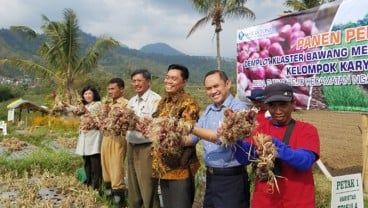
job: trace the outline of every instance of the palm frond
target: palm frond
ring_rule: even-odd
[[[24,37],[26,37],[28,39],[32,39],[37,37],[37,33],[33,30],[30,28],[26,26],[11,26],[10,29],[12,32],[16,32],[20,34]]]
[[[64,20],[59,22],[55,21],[50,21],[45,15],[41,15],[44,22],[41,27],[43,32],[46,37],[46,41],[40,44],[39,53],[43,59],[43,66],[30,60],[12,59],[4,59],[0,60],[0,64],[10,63],[18,67],[23,71],[40,73],[49,77],[50,77],[57,82],[58,86],[64,88],[69,103],[72,97],[75,74],[89,71],[97,66],[97,62],[102,53],[114,46],[119,46],[118,42],[110,38],[104,38],[98,39],[94,45],[87,52],[83,58],[80,58],[81,38],[77,17],[73,10],[69,9],[65,9],[63,13],[64,15]],[[32,32],[25,27],[16,26],[12,29],[27,32]]]
[[[67,64],[73,68],[76,67],[80,50],[80,31],[78,26],[78,22],[75,14],[71,9],[67,9],[64,11],[64,15],[65,23],[62,25],[66,25],[63,28],[63,35],[60,43],[58,43],[59,47],[63,49],[63,54],[67,55],[66,56],[66,61],[69,63]]]
[[[283,4],[286,6],[290,8],[294,11],[301,11],[309,8],[307,6],[305,3],[305,2],[298,0],[285,0],[287,1]]]
[[[60,82],[63,80],[56,76],[55,78],[55,72],[46,67],[33,62],[34,61],[29,60],[15,59],[1,59],[0,61],[0,65],[7,63],[11,64],[17,67],[21,70],[25,72],[40,73],[41,73],[47,76],[56,79],[54,80]]]
[[[75,69],[75,73],[79,73],[90,72],[93,68],[97,67],[97,62],[100,57],[105,51],[115,47],[119,46],[119,44],[116,40],[102,36],[96,40],[95,44],[88,49],[86,54],[82,57],[78,65]]]
[[[192,4],[195,9],[201,14],[207,14],[211,9],[212,8],[213,8],[216,1],[219,1],[217,0],[192,0]]]
[[[210,17],[208,16],[206,16],[202,18],[196,22],[189,32],[186,37],[187,38],[193,33],[200,27],[205,25],[210,19]]]
[[[233,7],[235,8],[231,8],[225,11],[223,15],[225,16],[223,17],[234,18],[238,18],[238,17],[242,18],[246,18],[252,20],[254,20],[256,17],[255,13],[253,11],[246,7]]]

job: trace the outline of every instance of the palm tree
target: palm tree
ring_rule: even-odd
[[[312,8],[323,4],[324,3],[331,2],[335,0],[286,0],[286,1],[284,4],[288,7],[292,8],[293,11],[301,11],[304,10]],[[292,12],[292,11],[288,11],[288,12]]]
[[[75,92],[73,88],[74,80],[77,76],[91,71],[97,67],[98,60],[105,51],[120,44],[115,40],[104,36],[97,38],[96,42],[90,47],[89,47],[84,55],[81,55],[81,50],[80,31],[76,15],[72,9],[64,9],[64,21],[58,22],[50,21],[46,16],[42,15],[44,22],[41,28],[46,37],[46,41],[40,44],[39,53],[43,61],[41,65],[31,60],[27,60],[15,58],[6,58],[0,60],[0,64],[9,63],[18,67],[22,70],[28,72],[36,72],[41,73],[49,77],[61,88],[63,88],[68,103],[72,103],[72,98]],[[28,37],[35,37],[36,33],[30,28],[23,26],[12,26],[11,30],[20,32],[23,34],[28,34]]]
[[[244,6],[247,0],[192,0],[193,5],[198,12],[205,15],[204,17],[197,21],[188,33],[187,38],[195,31],[201,26],[205,25],[207,23],[211,20],[211,24],[215,26],[216,44],[217,55],[216,57],[217,65],[218,69],[221,69],[220,62],[221,58],[220,53],[220,33],[222,30],[222,23],[224,23],[224,18],[238,17],[242,18],[246,17],[253,20],[255,19],[255,14],[248,8]]]

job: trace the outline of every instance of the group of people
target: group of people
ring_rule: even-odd
[[[190,135],[183,135],[181,149],[183,153],[176,165],[168,164],[160,152],[152,148],[151,140],[147,138],[139,131],[128,131],[126,136],[117,136],[95,130],[80,132],[77,149],[77,153],[83,155],[87,179],[86,184],[101,190],[99,183],[103,185],[105,196],[120,208],[124,203],[126,185],[124,181],[124,159],[127,151],[128,207],[160,207],[160,202],[157,191],[159,185],[162,195],[162,206],[168,208],[187,208],[193,206],[195,190],[194,177],[200,165],[196,154],[195,145],[202,140],[204,153],[203,158],[206,168],[206,183],[203,207],[210,208],[237,207],[241,208],[254,207],[315,207],[314,185],[312,171],[312,166],[319,157],[319,138],[316,128],[310,124],[292,119],[292,114],[295,104],[292,87],[286,84],[277,83],[269,85],[264,89],[254,89],[249,97],[258,113],[258,125],[251,136],[236,143],[240,148],[222,145],[217,132],[220,123],[224,118],[224,109],[229,108],[235,111],[249,108],[246,104],[235,97],[231,93],[231,81],[224,71],[216,70],[209,71],[204,77],[203,82],[206,93],[212,103],[200,114],[200,109],[195,99],[184,90],[189,78],[189,71],[187,67],[177,64],[173,64],[168,67],[167,73],[164,79],[165,93],[162,97],[150,89],[151,75],[147,69],[138,69],[131,74],[131,83],[136,93],[129,101],[123,97],[124,81],[119,78],[111,79],[108,85],[108,93],[112,100],[109,104],[101,104],[100,97],[96,89],[92,86],[88,86],[82,90],[82,97],[86,110],[92,113],[101,111],[107,114],[114,107],[131,108],[140,118],[174,117],[178,119],[183,119],[193,127]],[[263,133],[271,136],[272,142],[277,148],[277,158],[280,162],[281,170],[277,178],[278,190],[270,193],[267,183],[256,177],[254,191],[250,193],[250,182],[246,165],[250,164],[248,150],[255,155],[262,151],[261,147],[254,148],[253,136],[258,133]],[[162,176],[154,165],[165,168],[165,172]]]

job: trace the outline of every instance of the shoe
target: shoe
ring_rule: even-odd
[[[112,201],[114,206],[119,208],[124,207],[125,203],[125,194],[124,189],[113,189],[112,191],[113,199]]]
[[[111,186],[111,183],[109,182],[105,182],[104,185],[105,188],[104,193],[105,196],[108,201],[111,202],[113,201],[113,194]]]

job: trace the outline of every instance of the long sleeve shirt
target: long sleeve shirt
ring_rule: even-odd
[[[199,107],[196,101],[187,93],[181,91],[173,95],[167,95],[161,99],[158,105],[157,110],[153,115],[153,117],[162,117],[169,116],[184,119],[189,123],[194,124],[198,120],[199,114]],[[153,154],[153,160],[152,164],[153,168],[153,173],[154,177],[159,177],[163,179],[174,180],[179,180],[188,178],[192,172],[193,175],[194,173],[193,169],[197,169],[193,166],[198,166],[199,164],[198,160],[191,162],[190,167],[192,171],[191,173],[189,172],[188,168],[183,168],[181,167],[174,169],[169,168],[162,160],[162,153],[154,149]],[[160,170],[165,170],[163,176]]]

